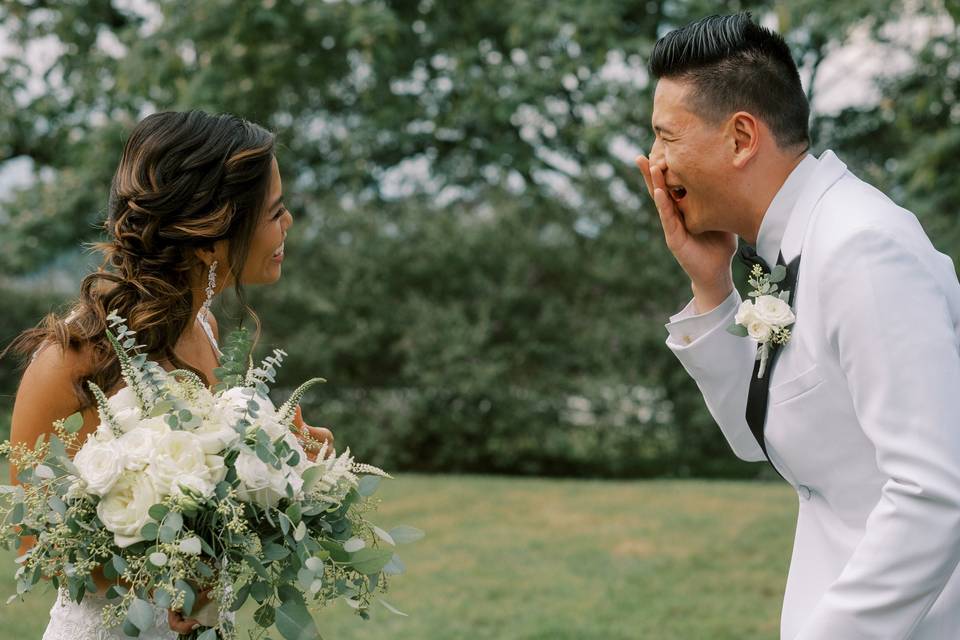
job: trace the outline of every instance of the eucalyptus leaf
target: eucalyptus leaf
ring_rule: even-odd
[[[261,627],[268,628],[273,625],[276,618],[276,609],[268,603],[269,604],[264,604],[254,611],[253,617],[254,621]]]
[[[343,543],[343,549],[349,553],[353,553],[357,552],[366,547],[366,542],[362,538],[356,537],[352,537]]]
[[[401,575],[405,572],[406,568],[398,554],[394,554],[389,562],[383,567],[382,572],[387,575]]]
[[[163,521],[163,526],[171,528],[175,531],[179,531],[183,525],[183,518],[181,514],[177,512],[170,512]]]
[[[167,609],[171,606],[172,600],[171,596],[165,589],[156,589],[153,594],[153,599],[156,606],[163,609]]]
[[[363,574],[372,574],[379,571],[390,561],[394,554],[393,550],[387,549],[380,549],[366,548],[351,554],[350,565],[359,572]]]
[[[174,584],[176,588],[184,593],[184,599],[182,609],[184,616],[189,616],[193,611],[193,607],[196,600],[196,594],[192,586],[183,580],[176,580]]]
[[[158,521],[162,521],[169,511],[170,511],[168,507],[164,505],[158,503],[151,506],[148,512],[151,518]]]
[[[381,604],[391,612],[397,615],[405,617],[409,617],[407,614],[399,610],[389,603],[381,598],[379,600],[380,604]]]
[[[108,600],[113,600],[122,597],[127,591],[126,587],[119,585],[111,585],[107,590],[105,595]]]
[[[294,539],[298,542],[304,538],[306,534],[306,529],[305,522],[301,521],[294,530],[293,535]]]
[[[120,574],[121,574],[126,570],[128,566],[126,562],[121,556],[114,554],[111,559],[110,563],[115,570]]]
[[[279,560],[287,557],[291,552],[284,546],[273,543],[266,543],[263,548],[263,556],[269,561]]]
[[[379,476],[367,475],[360,478],[357,489],[360,495],[364,497],[368,497],[374,494],[380,483],[381,479]]]
[[[66,431],[72,434],[77,432],[83,427],[83,417],[81,413],[77,412],[65,419],[63,424]]]
[[[292,502],[285,511],[285,515],[290,519],[291,523],[295,525],[299,523],[302,518],[302,510],[301,506],[299,502]]]
[[[265,582],[256,582],[250,586],[250,594],[258,603],[262,603],[270,594],[271,590],[269,584]]]
[[[729,333],[739,337],[747,337],[749,334],[747,329],[745,326],[738,324],[732,324],[725,329]]]
[[[243,585],[234,595],[234,597],[229,609],[230,611],[234,612],[238,610],[243,606],[250,594],[250,585]]]
[[[317,640],[321,637],[312,617],[304,604],[295,600],[289,600],[282,603],[276,611],[276,627],[279,633],[287,640]]]
[[[306,469],[302,476],[303,482],[303,492],[308,493],[313,489],[315,485],[323,476],[323,469],[319,466],[311,466]]]
[[[140,629],[133,624],[129,619],[125,619],[122,624],[122,628],[123,632],[126,636],[133,637],[139,637]]]
[[[251,568],[256,572],[258,576],[265,580],[269,580],[269,574],[259,560],[259,559],[252,555],[245,555],[244,559]]]
[[[414,527],[405,525],[399,525],[399,526],[392,528],[389,533],[398,545],[408,544],[422,539],[425,535],[423,531]]]
[[[396,543],[391,535],[380,527],[373,525],[372,528],[375,534],[382,540],[386,542],[392,546],[396,546]]]
[[[155,615],[154,610],[150,603],[140,598],[135,598],[129,606],[127,614],[127,619],[142,632],[154,626],[155,621]]]
[[[297,574],[297,582],[301,589],[305,591],[309,590],[310,587],[315,578],[315,572],[310,570],[309,568],[301,568]]]

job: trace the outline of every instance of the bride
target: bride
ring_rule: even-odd
[[[96,245],[106,256],[102,268],[83,279],[79,298],[65,319],[52,314],[38,327],[24,332],[9,347],[27,360],[12,414],[11,441],[33,444],[40,435],[52,433],[52,422],[82,410],[84,435],[94,431],[99,419],[85,382],[92,381],[112,395],[124,385],[118,362],[105,336],[107,314],[114,310],[127,321],[146,353],[168,370],[190,368],[212,386],[220,355],[217,323],[209,309],[212,298],[231,284],[243,303],[243,285],[276,283],[284,257],[284,242],[293,219],[282,203],[282,187],[271,132],[237,117],[193,111],[157,113],[142,120],[130,135],[113,180],[106,226],[110,241]],[[85,596],[79,605],[59,592],[43,640],[99,640],[125,637],[119,627],[105,631],[100,616],[110,582],[97,575],[98,593]],[[175,611],[158,610],[154,628],[139,637],[146,640],[165,640],[193,630],[198,622]],[[317,440],[333,441],[329,430],[305,426],[298,412],[297,424]]]

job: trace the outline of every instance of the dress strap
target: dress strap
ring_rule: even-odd
[[[223,354],[213,333],[212,328],[206,319],[205,314],[201,311],[197,316],[197,321],[205,332],[218,359],[222,358]]]

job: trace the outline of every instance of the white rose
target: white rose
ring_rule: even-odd
[[[276,410],[271,400],[261,395],[251,388],[233,387],[222,393],[217,399],[214,410],[211,415],[212,419],[232,426],[247,413],[248,403],[253,399],[259,406],[258,412],[259,419],[263,420],[275,416]]]
[[[772,328],[762,320],[758,319],[755,319],[750,321],[747,327],[748,335],[755,340],[759,342],[764,342],[770,339],[773,333]]]
[[[744,300],[741,304],[735,316],[735,322],[745,327],[747,327],[751,322],[755,320],[756,316],[754,304],[751,300]]]
[[[122,451],[113,441],[102,442],[94,438],[88,438],[86,442],[76,455],[73,461],[88,492],[100,496],[104,495],[111,490],[120,477],[124,469],[125,461]]]
[[[186,496],[188,490],[204,497],[209,497],[213,495],[215,487],[209,478],[209,474],[200,475],[192,474],[187,474],[177,478],[171,487],[171,494],[178,496]]]
[[[288,482],[292,484],[296,495],[302,488],[302,480],[294,474],[285,466],[278,470],[260,460],[254,453],[242,450],[235,463],[235,467],[239,483],[237,488],[240,499],[248,502],[252,502],[264,507],[275,507],[281,498],[286,497],[286,489]]]
[[[64,497],[68,502],[82,499],[87,495],[85,482],[82,479],[74,477]]]
[[[272,443],[280,438],[284,438],[288,435],[292,435],[288,426],[280,422],[276,416],[268,416],[256,421],[256,426],[268,434]]]
[[[221,456],[208,454],[205,456],[210,475],[210,480],[214,486],[224,480],[228,471],[223,457]]]
[[[94,437],[101,442],[108,442],[116,439],[116,436],[108,424],[102,422],[98,424],[94,433]]]
[[[180,483],[201,491],[205,497],[211,495],[210,473],[206,463],[206,455],[199,439],[191,431],[172,431],[157,437],[147,470],[161,496],[180,492],[175,490]]]
[[[197,428],[191,432],[199,439],[204,450],[208,454],[216,454],[222,452],[237,442],[240,438],[240,434],[227,422],[222,422],[215,420],[206,420]]]
[[[125,458],[126,469],[137,471],[143,469],[150,461],[159,438],[163,435],[170,432],[170,428],[159,416],[142,422],[138,428],[127,432],[117,439],[117,446],[123,451]]]
[[[198,427],[214,413],[216,408],[216,400],[212,393],[205,387],[197,387],[191,382],[170,382],[172,392],[175,397],[189,399],[185,401],[175,400],[177,410],[188,410],[192,416],[191,421],[181,423],[181,427],[187,429],[194,429]]]
[[[795,321],[795,316],[787,302],[777,297],[769,295],[762,295],[757,298],[755,306],[756,317],[772,327],[781,328],[788,326]]]
[[[127,432],[137,427],[143,418],[136,396],[131,388],[128,386],[121,389],[108,399],[108,404],[115,421],[122,432]]]
[[[111,410],[115,413],[125,409],[134,408],[140,409],[135,393],[131,387],[125,386],[111,396],[108,400],[108,404]]]
[[[113,532],[117,546],[123,548],[143,540],[139,533],[142,527],[151,520],[148,509],[160,500],[156,489],[148,476],[143,473],[132,473],[128,472],[119,479],[113,488],[97,505],[97,514],[106,529]]]

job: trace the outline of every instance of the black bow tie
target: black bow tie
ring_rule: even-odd
[[[777,261],[777,265],[786,267],[787,271],[786,277],[778,285],[779,290],[790,292],[790,299],[788,303],[792,305],[794,290],[798,273],[800,256],[798,256],[788,265],[785,260],[781,251],[778,255]],[[747,244],[742,244],[737,253],[738,259],[750,269],[755,265],[759,265],[767,275],[773,272],[767,262],[757,252],[754,247]]]
[[[755,265],[761,266],[765,273],[770,273],[771,269],[769,265],[757,252],[751,245],[746,244],[742,244],[739,249],[737,254],[740,261],[750,269]],[[778,264],[783,264],[782,252],[778,260]]]

